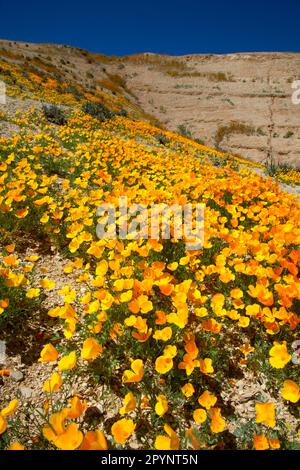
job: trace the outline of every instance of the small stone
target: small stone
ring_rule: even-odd
[[[12,370],[10,374],[11,379],[17,382],[19,382],[23,380],[24,376],[24,375],[21,371],[17,370]]]
[[[130,443],[130,447],[133,449],[139,449],[139,443],[137,441],[133,441]]]
[[[31,388],[27,387],[23,386],[25,387],[20,387],[20,389],[19,389],[21,393],[24,398],[28,398],[32,397],[33,391]]]

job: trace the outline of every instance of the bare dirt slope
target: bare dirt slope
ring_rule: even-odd
[[[43,64],[52,64],[65,78],[74,80],[83,86],[100,87],[105,91],[114,94],[123,93],[124,97],[134,105],[136,109],[154,117],[171,130],[178,130],[178,126],[184,126],[194,137],[203,140],[207,145],[238,154],[258,162],[263,162],[272,155],[275,161],[286,162],[300,168],[300,105],[292,105],[292,81],[300,78],[300,54],[292,53],[258,53],[215,55],[195,55],[175,57],[158,55],[147,53],[124,57],[107,57],[71,47],[45,44],[34,44],[0,41],[0,57],[3,51],[12,52],[16,57],[3,56],[8,61],[20,61],[17,56],[35,61],[35,67],[40,67],[35,58],[41,59]]]
[[[264,161],[269,152],[278,160],[300,165],[300,106],[293,105],[291,99],[292,91],[291,84],[300,74],[300,54],[275,54],[263,53],[259,54],[202,55],[187,56],[175,59],[183,63],[182,71],[179,67],[164,69],[145,62],[141,64],[127,63],[124,70],[128,86],[138,97],[139,103],[145,111],[152,114],[173,131],[182,124],[190,130],[193,136],[204,140],[208,145],[216,146],[234,153],[238,153],[256,161]]]

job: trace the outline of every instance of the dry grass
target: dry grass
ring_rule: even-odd
[[[205,78],[211,81],[218,82],[231,82],[235,81],[232,75],[230,74],[226,74],[223,72],[209,72],[187,71],[183,72],[173,71],[168,71],[167,73],[171,76],[176,78],[187,77],[198,77]]]
[[[227,137],[232,134],[254,135],[256,131],[254,127],[238,121],[233,121],[228,125],[227,125],[219,127],[215,135],[215,144],[217,148],[220,148],[220,145],[226,136]]]

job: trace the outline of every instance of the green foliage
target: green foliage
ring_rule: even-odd
[[[192,134],[190,130],[185,124],[182,124],[178,125],[177,129],[179,133],[183,136],[188,138],[192,138]]]
[[[157,137],[155,137],[158,142],[162,145],[166,145],[169,141],[170,140],[166,137],[167,136],[161,133],[160,133],[155,136]]]
[[[86,102],[82,107],[82,111],[87,114],[88,114],[97,119],[101,121],[114,117],[115,113],[107,108],[101,103],[93,102]]]
[[[205,145],[205,141],[203,139],[199,138],[195,138],[195,140],[194,138],[195,142],[199,144],[204,146]]]
[[[65,112],[61,107],[51,104],[52,105],[46,104],[48,105],[43,105],[43,112],[46,119],[50,122],[57,125],[61,126],[66,124],[67,122]]]

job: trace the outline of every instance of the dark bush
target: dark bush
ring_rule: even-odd
[[[123,117],[127,117],[128,116],[128,112],[124,109],[120,109],[122,110],[119,110],[116,114]]]
[[[294,132],[293,131],[289,131],[285,134],[284,138],[288,139],[289,138],[293,136],[294,134]]]
[[[218,128],[215,135],[215,145],[217,149],[221,149],[220,146],[221,143],[224,139],[232,134],[236,134],[253,135],[255,134],[256,130],[253,126],[237,121],[232,121],[228,124],[230,125],[225,125]]]
[[[92,116],[102,121],[106,119],[111,119],[115,114],[115,113],[104,106],[103,104],[94,102],[87,102],[82,106],[82,110],[83,112]]]
[[[162,145],[166,145],[169,141],[169,139],[163,134],[161,133],[156,135],[156,140]]]
[[[195,142],[201,145],[205,146],[205,141],[203,139],[199,138],[195,138],[195,140],[194,138]]]
[[[48,105],[43,105],[43,111],[44,115],[48,121],[54,124],[59,125],[65,125],[67,121],[65,113],[65,111],[61,108],[55,105],[51,105],[47,104]]]

